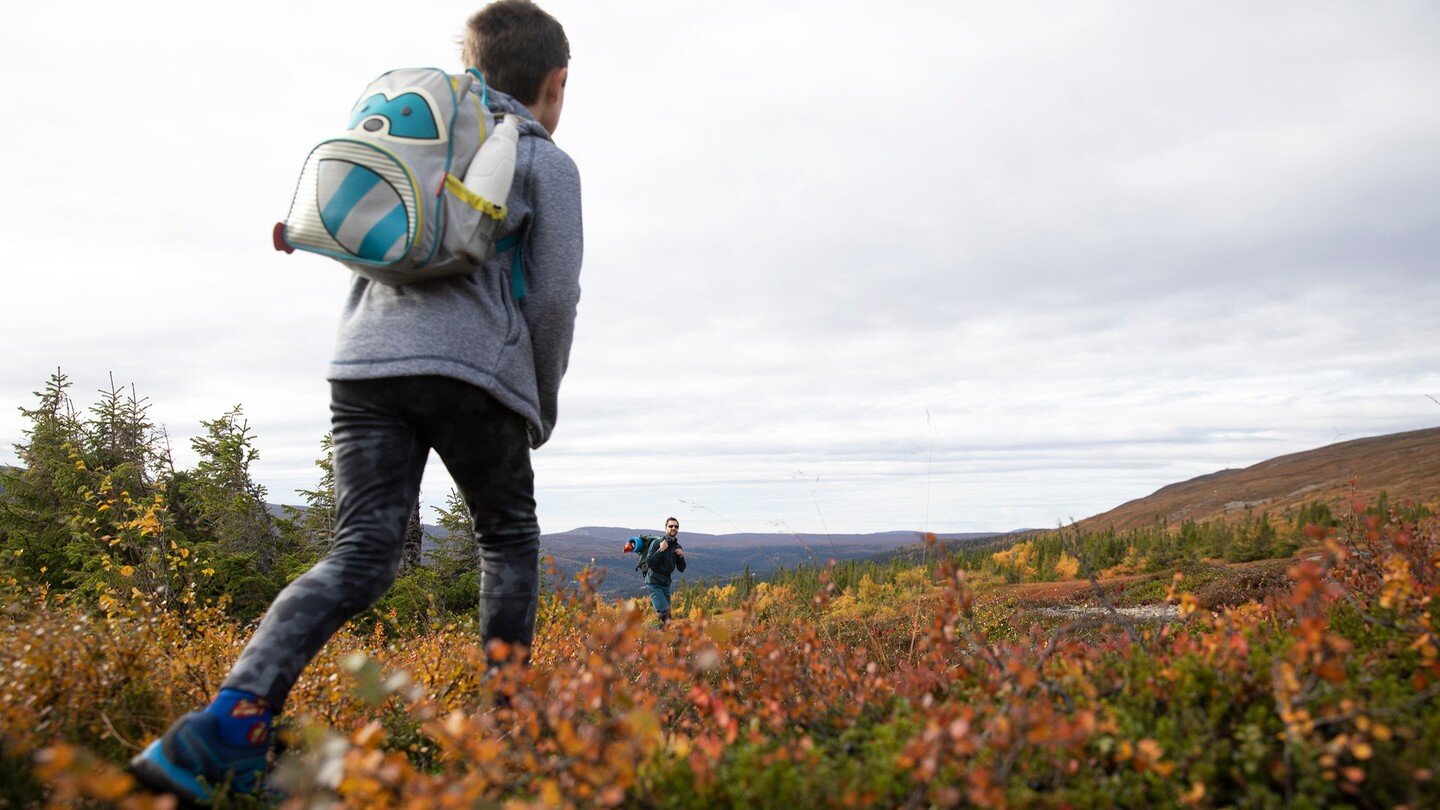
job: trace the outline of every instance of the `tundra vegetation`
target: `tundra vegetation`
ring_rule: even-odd
[[[1352,502],[1334,511],[1320,503],[1288,517],[1249,514],[1231,523],[1160,525],[1135,533],[1050,531],[986,548],[948,549],[932,541],[915,559],[792,568],[769,579],[695,583],[680,592],[671,629],[658,632],[640,605],[600,599],[588,572],[542,599],[532,665],[507,664],[488,677],[471,614],[475,584],[458,503],[452,500],[437,558],[409,561],[395,592],[336,637],[295,688],[273,774],[292,804],[435,807],[795,807],[1434,806],[1440,801],[1440,523],[1424,505]],[[122,764],[137,747],[213,694],[271,595],[324,551],[334,500],[325,444],[305,508],[272,517],[249,473],[256,447],[240,407],[204,423],[194,468],[177,470],[144,400],[112,385],[83,413],[71,402],[68,380],[57,371],[27,410],[19,467],[4,471],[0,547],[0,806],[164,806],[134,787]],[[1136,622],[1123,611],[1130,604],[1173,604],[1176,621]],[[1044,598],[1084,602],[1092,607],[1068,618],[1033,609]]]

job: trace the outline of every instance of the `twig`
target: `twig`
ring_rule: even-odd
[[[1023,750],[1029,747],[1026,740],[1031,723],[1017,723],[1017,734],[1018,742],[1011,745],[1005,757],[998,765],[995,771],[997,778],[995,784],[1005,784]]]
[[[1057,652],[1060,642],[1076,631],[1110,624],[1111,620],[1092,617],[1086,617],[1072,621],[1054,630],[1046,647],[1042,652],[1038,660],[1039,666],[1043,666],[1053,654]]]
[[[1358,616],[1368,623],[1375,626],[1400,632],[1407,632],[1412,629],[1400,626],[1392,622],[1387,621],[1374,616],[1366,611],[1360,604],[1353,594],[1345,591],[1344,595],[1346,599],[1355,610]]]
[[[924,531],[928,535],[930,514],[933,474],[933,462],[935,437],[938,433],[931,422],[931,415],[927,405],[925,409],[927,426],[931,432],[927,466],[926,504],[925,513]]]
[[[699,509],[711,513],[731,527],[738,534],[746,533],[723,515],[711,508],[702,504],[682,498],[679,502],[688,506],[692,511]],[[782,566],[778,558],[762,545],[759,549],[779,571]],[[809,549],[801,540],[801,545],[810,553]],[[815,557],[811,552],[812,563]]]
[[[791,534],[810,558],[810,563],[818,569],[822,567],[812,548],[805,541],[801,535],[783,520],[769,521],[769,525],[781,527]],[[776,563],[778,571],[781,567],[777,559]]]
[[[1286,723],[1285,733],[1283,734],[1282,759],[1285,774],[1284,785],[1287,807],[1292,803],[1294,791],[1294,771],[1293,748],[1297,735],[1290,723]],[[1277,661],[1271,665],[1271,688],[1274,699],[1276,716],[1283,717],[1286,712],[1286,702],[1281,692],[1281,663]]]
[[[1408,712],[1422,704],[1440,695],[1440,682],[1436,682],[1415,695],[1409,700],[1395,707],[1376,709],[1358,710],[1318,720],[1313,721],[1314,725],[1318,727],[1346,722],[1362,717],[1378,717],[1391,716]]]
[[[812,502],[814,505],[822,526],[826,534],[827,540],[831,548],[832,553],[836,553],[835,545],[822,511],[818,502],[818,496],[815,488],[810,488],[810,493],[812,497]],[[816,481],[818,485],[819,478],[817,475]]]
[[[1075,536],[1072,541],[1064,526],[1060,528],[1062,544],[1071,545],[1087,579],[1107,612],[1112,615],[1126,632],[1132,643],[1139,643],[1139,637],[1132,618],[1120,612],[1113,603],[1100,585],[1094,571],[1085,554],[1080,541],[1079,530],[1075,527]],[[1069,527],[1074,528],[1076,524],[1072,521]]]
[[[133,751],[139,751],[141,747],[130,742],[123,737],[115,728],[105,711],[101,709],[100,715],[111,735],[127,748]]]
[[[963,623],[957,619],[954,629],[969,646],[998,672],[1003,672],[1004,664],[994,646],[987,641],[982,644],[971,631],[970,624],[974,622],[972,617],[965,615]]]

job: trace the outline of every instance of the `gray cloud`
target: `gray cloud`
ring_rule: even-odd
[[[546,530],[598,523],[642,524],[682,510],[696,530],[765,529],[1011,528],[1085,516],[1179,479],[1341,439],[1435,424],[1440,328],[1424,303],[1439,298],[1440,110],[1429,77],[1440,74],[1440,13],[1430,6],[1091,3],[1082,7],[914,2],[879,14],[860,4],[732,3],[724,5],[544,3],[568,29],[575,56],[560,141],[583,169],[587,231],[584,299],[556,437],[536,458]],[[241,401],[261,441],[260,476],[278,500],[314,481],[312,462],[328,420],[323,374],[346,273],[318,259],[274,254],[267,233],[286,207],[304,149],[334,131],[363,79],[395,64],[449,64],[461,22],[452,9],[416,7],[402,30],[365,2],[344,16],[286,8],[288,26],[271,25],[281,7],[266,1],[227,13],[225,38],[195,35],[220,23],[177,3],[162,26],[137,27],[120,9],[96,10],[81,21],[32,3],[0,35],[0,61],[18,80],[20,103],[47,127],[0,132],[6,182],[0,224],[14,291],[0,305],[0,404],[22,405],[57,364],[73,376],[82,401],[112,372],[150,396],[181,452],[204,420]],[[74,52],[107,67],[84,107],[60,101],[51,77],[71,74]],[[153,106],[136,122],[132,91],[156,75],[173,76],[179,104]],[[13,406],[0,409],[1,461],[23,428]],[[449,484],[442,467],[431,464],[425,498],[438,504]]]

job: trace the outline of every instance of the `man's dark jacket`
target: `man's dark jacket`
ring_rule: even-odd
[[[650,584],[662,587],[671,587],[671,574],[677,570],[683,573],[686,569],[686,561],[684,557],[677,555],[675,550],[681,547],[678,539],[672,542],[664,551],[655,551],[648,560],[649,571],[646,581]]]

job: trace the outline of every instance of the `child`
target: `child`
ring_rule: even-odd
[[[501,236],[520,233],[525,279],[523,299],[514,302],[510,288],[511,253],[493,257],[474,273],[396,288],[355,277],[343,310],[334,360],[329,368],[337,506],[334,545],[328,556],[280,593],[209,707],[186,715],[130,762],[132,770],[145,785],[192,802],[209,802],[216,787],[228,783],[233,793],[262,793],[271,725],[304,667],[347,619],[373,604],[396,580],[405,532],[430,449],[437,450],[470,509],[481,555],[480,614],[483,637],[528,647],[532,640],[538,594],[539,527],[536,517],[530,451],[547,441],[556,422],[558,389],[568,361],[579,294],[582,238],[579,177],[574,162],[551,141],[563,109],[569,57],[569,44],[561,24],[527,0],[499,0],[469,19],[463,47],[464,62],[486,75],[491,109],[521,118],[516,170]]]
[[[660,538],[641,537],[642,543],[638,549],[632,537],[623,548],[626,553],[635,552],[640,554],[645,563],[645,585],[657,614],[661,629],[667,626],[670,619],[671,574],[677,570],[684,572],[686,568],[686,560],[678,539],[679,524],[677,518],[671,517],[666,520],[666,535]],[[651,549],[649,544],[654,544],[655,548]]]

